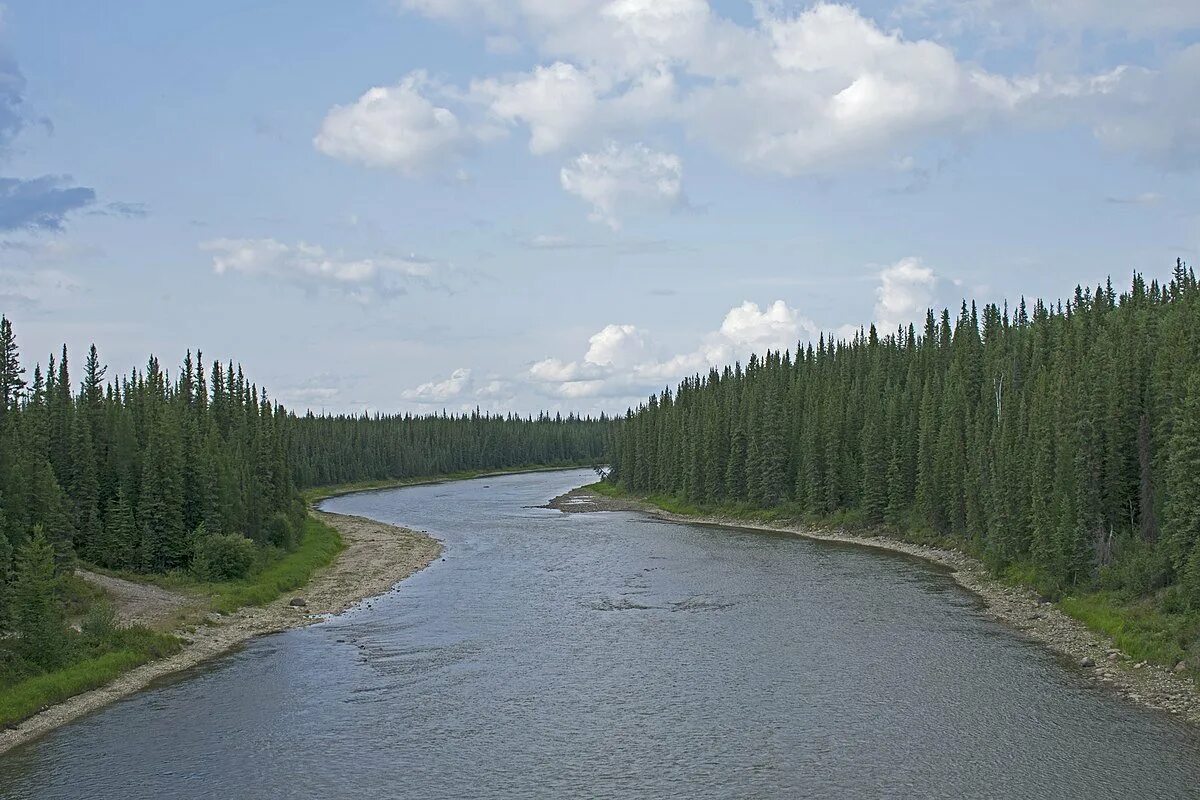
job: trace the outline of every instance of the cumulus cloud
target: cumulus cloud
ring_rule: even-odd
[[[450,109],[436,105],[423,94],[431,86],[424,72],[410,73],[397,85],[370,88],[352,104],[334,107],[328,112],[314,141],[314,146],[324,154],[343,160],[392,169],[409,174],[426,171],[443,165],[464,151],[471,143],[473,135]]]
[[[441,404],[457,401],[473,388],[472,373],[470,369],[460,368],[454,370],[446,380],[425,382],[414,388],[403,391],[400,396],[405,400],[425,404]]]
[[[45,176],[33,179],[0,178],[0,231],[28,230],[33,231],[58,231],[62,229],[66,218],[69,214],[92,204],[95,200],[95,192],[91,188],[71,185],[69,177],[64,176]]]
[[[883,335],[891,333],[901,326],[921,319],[932,306],[937,279],[933,269],[925,265],[919,258],[909,256],[882,270],[879,275],[880,284],[877,290],[877,301],[875,307],[875,316],[878,331]]]
[[[794,345],[801,330],[813,330],[812,323],[801,318],[797,311],[791,308],[782,300],[777,300],[765,309],[760,309],[756,303],[747,301],[729,311],[718,332],[735,345],[754,351],[786,349]]]
[[[539,66],[530,73],[505,79],[488,79],[475,82],[471,88],[472,97],[485,105],[496,118],[508,124],[522,122],[530,129],[529,150],[535,154],[545,154],[559,149],[578,138],[593,120],[602,88],[594,77],[570,64],[558,62],[547,66]]]
[[[328,252],[321,246],[301,242],[291,245],[268,238],[264,239],[219,239],[201,243],[201,249],[212,254],[213,269],[218,275],[238,274],[282,280],[312,291],[326,291],[344,295],[362,302],[405,294],[413,284],[429,285],[436,276],[436,265],[432,262],[414,257],[406,258],[352,258],[336,252]]]
[[[792,348],[800,339],[816,337],[816,325],[779,299],[764,309],[749,300],[733,308],[725,315],[719,328],[702,338],[694,349],[666,357],[660,357],[647,332],[631,324],[609,324],[589,338],[587,351],[581,359],[572,362],[549,357],[529,367],[526,379],[545,395],[564,399],[601,398],[636,399],[689,375],[748,358],[750,354]]]
[[[764,18],[760,31],[769,60],[744,72],[738,81],[698,88],[689,100],[689,116],[698,134],[715,148],[744,163],[766,171],[789,175],[827,171],[836,167],[891,164],[925,141],[968,134],[1011,112],[1025,98],[1028,88],[1008,78],[960,63],[949,48],[929,40],[910,41],[897,32],[886,32],[848,6],[819,4],[793,17]]]
[[[682,199],[683,161],[676,155],[652,150],[641,143],[625,146],[610,142],[602,151],[580,155],[560,171],[560,182],[564,190],[581,198],[592,206],[591,218],[619,230],[621,212],[676,207]]]
[[[678,200],[680,170],[675,155],[606,144],[676,131],[734,162],[758,171],[787,176],[822,175],[849,169],[889,169],[906,162],[917,176],[930,174],[915,157],[932,157],[980,131],[1005,126],[1085,127],[1105,146],[1175,170],[1200,166],[1200,119],[1192,110],[1200,88],[1200,45],[1181,46],[1178,33],[1200,26],[1200,5],[1190,0],[1122,4],[1096,0],[906,0],[891,16],[917,30],[916,36],[884,25],[848,4],[818,2],[797,11],[780,2],[755,2],[749,21],[721,17],[708,0],[394,0],[402,10],[478,29],[507,52],[519,44],[544,60],[526,72],[479,76],[462,89],[432,86],[421,72],[393,87],[372,89],[355,103],[331,109],[316,144],[324,153],[412,173],[506,132],[524,131],[532,154],[583,153],[560,168],[561,186],[591,204],[593,218],[616,227],[621,205],[633,199],[661,208]],[[1025,25],[1011,43],[1046,36],[1164,36],[1161,47],[1126,52],[1145,63],[1118,64],[1093,74],[1045,66],[1024,72],[984,67],[960,55],[947,37],[922,37],[919,31],[980,29],[1012,18]]]

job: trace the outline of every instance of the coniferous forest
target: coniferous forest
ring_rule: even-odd
[[[1166,285],[1136,277],[1121,295],[1109,284],[1076,290],[1070,301],[1009,307],[962,305],[957,314],[929,312],[922,329],[911,326],[880,336],[873,327],[848,341],[825,339],[789,352],[769,352],[738,365],[688,379],[629,413],[617,437],[611,479],[626,490],[705,508],[777,509],[784,514],[889,528],[906,536],[947,543],[980,555],[996,572],[1019,576],[1053,594],[1101,592],[1125,601],[1148,597],[1168,612],[1200,611],[1200,296],[1194,272],[1180,262]]]
[[[109,376],[93,345],[80,368],[70,362],[66,347],[43,366],[24,367],[12,324],[0,316],[0,686],[103,651],[89,634],[118,635],[110,619],[84,619],[82,634],[71,633],[68,616],[86,613],[86,598],[77,597],[70,576],[76,564],[147,574],[181,573],[202,580],[237,580],[297,547],[306,533],[306,512],[300,488],[358,481],[398,479],[523,466],[594,463],[603,457],[609,425],[608,421],[542,416],[533,419],[482,415],[390,416],[297,416],[273,402],[232,363],[204,365],[202,356],[189,354],[173,377],[151,356],[145,368],[123,376]]]

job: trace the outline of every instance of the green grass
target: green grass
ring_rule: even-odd
[[[338,532],[313,516],[306,519],[304,533],[297,549],[288,553],[259,572],[241,580],[225,582],[193,583],[192,589],[211,595],[211,608],[221,613],[229,613],[244,606],[259,606],[271,602],[284,593],[304,586],[316,571],[332,562],[344,547]]]
[[[630,492],[617,485],[602,481],[583,487],[597,494],[614,499],[629,499],[647,503],[667,512],[681,516],[705,516],[749,522],[774,523],[799,523],[832,527],[862,528],[860,515],[855,511],[844,511],[828,517],[818,517],[807,513],[793,505],[785,504],[769,509],[756,508],[747,504],[700,504],[692,503],[672,495],[659,494],[645,495]]]
[[[599,495],[614,498],[621,498],[629,496],[629,493],[616,484],[605,481],[601,481],[582,487]]]
[[[135,582],[152,584],[178,593],[195,597],[200,604],[207,601],[213,611],[227,613],[247,605],[262,605],[272,601],[285,592],[296,589],[305,584],[317,570],[331,563],[344,546],[337,531],[315,517],[309,516],[305,521],[303,532],[297,549],[290,551],[275,551],[279,554],[250,575],[242,579],[227,581],[204,581],[183,570],[164,574],[152,574],[108,569],[91,565],[87,567],[93,571]]]
[[[1200,652],[1189,652],[1200,640],[1200,619],[1194,614],[1168,613],[1157,607],[1152,597],[1127,603],[1111,593],[1097,592],[1088,594],[1064,597],[1060,604],[1064,612],[1086,624],[1090,628],[1108,635],[1120,649],[1134,659],[1140,661],[1144,660],[1168,666],[1200,656]]]
[[[178,651],[182,644],[176,637],[136,628],[118,631],[112,644],[120,648],[81,659],[60,669],[16,682],[0,691],[0,726],[10,725],[32,716],[43,708],[63,701],[77,694],[105,685],[124,673],[141,665]]]

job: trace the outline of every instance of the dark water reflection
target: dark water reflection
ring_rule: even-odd
[[[570,515],[531,507],[589,479],[586,472],[496,478],[346,497],[326,504],[331,509],[429,529],[447,542],[446,558],[379,601],[320,626],[264,639],[215,664],[111,707],[0,759],[0,798],[780,798],[784,797],[1107,798],[1200,796],[1200,738],[1164,715],[1140,710],[1088,686],[1072,668],[981,616],[977,602],[941,572],[920,562],[784,536],[661,523],[630,514]]]

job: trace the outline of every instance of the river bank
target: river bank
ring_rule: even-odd
[[[547,506],[569,514],[605,511],[636,511],[668,521],[787,533],[816,540],[864,546],[914,556],[946,567],[955,581],[981,599],[988,615],[1074,662],[1092,681],[1116,692],[1133,702],[1175,715],[1195,725],[1200,725],[1200,695],[1193,682],[1157,664],[1133,661],[1110,640],[1041,598],[1034,590],[1011,586],[993,578],[980,561],[960,551],[926,546],[884,536],[856,536],[841,530],[821,530],[790,524],[771,524],[714,516],[674,514],[641,499],[603,496],[584,486],[553,499]]]
[[[142,665],[123,674],[105,686],[73,696],[0,733],[0,753],[38,737],[58,727],[149,686],[155,680],[190,668],[225,653],[256,637],[312,624],[385,592],[400,581],[425,568],[441,554],[441,543],[427,534],[357,517],[314,511],[310,512],[339,533],[345,547],[332,564],[320,570],[305,587],[264,605],[244,607],[225,615],[213,612],[188,623],[174,633],[184,641],[184,647],[174,655]],[[303,600],[303,606],[290,604],[298,596]],[[159,597],[159,603],[171,603]]]

